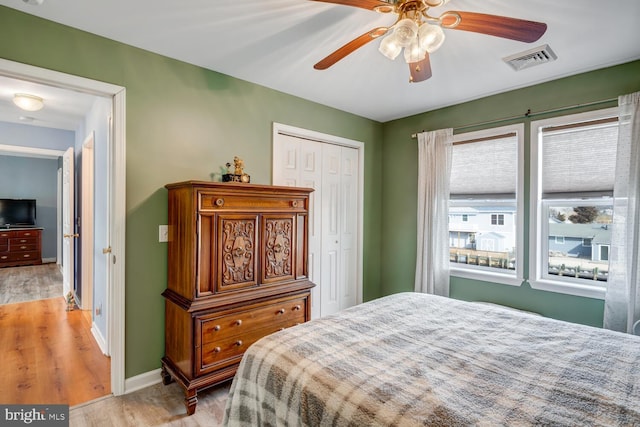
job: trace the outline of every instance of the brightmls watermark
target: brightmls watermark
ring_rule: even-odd
[[[69,405],[0,405],[0,426],[9,426],[30,425],[42,427],[69,427]]]

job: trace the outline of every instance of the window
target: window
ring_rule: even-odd
[[[530,261],[530,279],[532,287],[571,294],[600,298],[604,297],[608,272],[609,245],[611,240],[613,207],[613,192],[618,126],[616,108],[600,111],[531,122],[531,221],[532,227]]]
[[[492,214],[491,217],[491,224],[494,225],[504,225],[504,214]]]
[[[451,275],[514,285],[520,285],[522,281],[522,215],[523,151],[523,125],[519,124],[476,132],[454,135],[450,186],[449,219],[450,266]]]

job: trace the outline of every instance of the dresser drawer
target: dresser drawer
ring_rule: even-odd
[[[40,252],[36,251],[30,252],[10,252],[0,253],[0,261],[19,261],[40,260]]]
[[[226,210],[236,210],[249,211],[253,210],[268,211],[274,210],[281,211],[305,211],[307,207],[304,197],[270,197],[256,198],[249,195],[217,194],[205,193],[200,193],[199,202],[199,211]]]
[[[38,236],[39,231],[33,230],[17,230],[13,232],[15,234],[11,237],[26,238],[32,238],[36,239]]]
[[[8,241],[6,240],[10,237],[13,237],[11,232],[9,232],[3,231],[5,232],[0,232],[0,241]]]
[[[284,328],[284,326],[275,325],[268,328],[263,328],[248,332],[242,335],[219,340],[202,346],[201,351],[199,356],[200,362],[196,368],[197,375],[203,374],[213,370],[217,370],[233,364],[239,363],[244,353],[248,347],[263,337]]]
[[[37,251],[38,249],[38,244],[34,242],[35,243],[12,243],[10,247],[11,248],[11,252],[30,252]],[[20,239],[23,240],[25,239]]]
[[[213,343],[219,340],[246,334],[251,331],[266,325],[283,324],[294,325],[305,321],[306,305],[306,298],[297,298],[293,299],[283,300],[263,306],[254,307],[249,309],[222,316],[211,315],[198,318],[197,320],[200,324],[197,330],[201,331],[200,341],[203,346],[209,343]]]
[[[13,237],[8,239],[9,243],[9,245],[12,249],[21,245],[30,244],[37,245],[38,241],[37,237]]]

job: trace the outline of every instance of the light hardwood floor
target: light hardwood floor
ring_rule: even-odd
[[[180,386],[174,382],[166,386],[160,383],[126,395],[101,399],[71,408],[69,416],[70,427],[124,427],[169,426],[214,427],[221,426],[228,394],[230,381],[198,393],[198,403],[194,415],[188,416],[184,405],[184,393]]]
[[[0,348],[2,372],[0,391],[0,404],[63,404],[76,405],[110,394],[110,359],[102,354],[90,331],[90,325],[86,315],[81,310],[67,311],[64,297],[59,297],[28,302],[0,305]]]

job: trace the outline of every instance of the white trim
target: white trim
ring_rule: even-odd
[[[40,148],[20,146],[10,145],[0,145],[0,155],[43,158],[56,159],[64,155],[64,151],[58,150]]]
[[[450,264],[450,276],[470,279],[488,282],[503,284],[513,286],[519,286],[523,283],[524,279],[515,275],[505,274],[501,274],[497,272],[489,271],[480,268],[476,266],[469,265],[468,267],[464,268],[455,267],[455,264]]]
[[[109,204],[111,208],[109,238],[111,253],[108,258],[114,268],[110,269],[108,296],[109,323],[107,333],[111,358],[111,387],[114,395],[125,393],[125,266],[126,192],[126,110],[125,106],[126,96],[125,89],[121,88],[113,97],[113,113],[112,136],[110,140],[113,144],[110,152],[112,167],[108,186]],[[114,371],[118,372],[118,376],[112,375]],[[120,356],[114,359],[114,354]]]
[[[606,290],[605,286],[598,287],[594,286],[584,285],[576,283],[567,283],[559,281],[555,281],[540,279],[535,281],[531,280],[529,282],[532,288],[535,289],[559,293],[592,298],[597,299],[604,299],[605,297]]]
[[[358,267],[357,276],[357,293],[356,302],[359,304],[363,302],[363,253],[364,191],[365,145],[363,142],[323,133],[274,122],[273,125],[272,142],[276,140],[278,134],[283,134],[291,136],[353,148],[358,151],[358,161],[359,165],[358,176],[358,191],[359,195],[358,204],[358,214],[357,263]]]
[[[126,198],[125,174],[126,170],[126,133],[125,88],[120,86],[24,64],[0,58],[0,75],[77,91],[93,95],[112,98],[114,118],[113,135],[111,139],[113,156],[111,164],[113,185],[108,189],[112,209],[110,239],[113,258],[117,255],[118,263],[112,262],[112,270],[108,282],[109,329],[107,335],[108,350],[111,357],[111,388],[114,395],[123,394],[125,389],[125,306],[124,287],[125,254],[124,249],[126,212],[125,208]]]
[[[618,107],[613,107],[594,111],[533,121],[530,125],[530,230],[529,278],[528,283],[535,289],[591,298],[604,299],[606,291],[606,286],[600,285],[596,286],[584,284],[577,282],[567,282],[561,279],[551,280],[547,278],[547,272],[544,271],[545,263],[541,258],[540,253],[548,251],[548,222],[543,214],[544,203],[542,199],[541,189],[540,158],[541,154],[540,135],[545,127],[571,124],[618,116]],[[551,202],[555,204],[564,202],[560,200]]]
[[[134,392],[144,388],[152,386],[161,382],[162,381],[161,370],[159,367],[158,369],[134,376],[129,378],[125,380],[125,389],[124,393],[126,394]]]
[[[92,322],[91,332],[103,354],[108,355],[107,350],[107,343],[104,337],[99,329],[96,325],[95,322]]]

